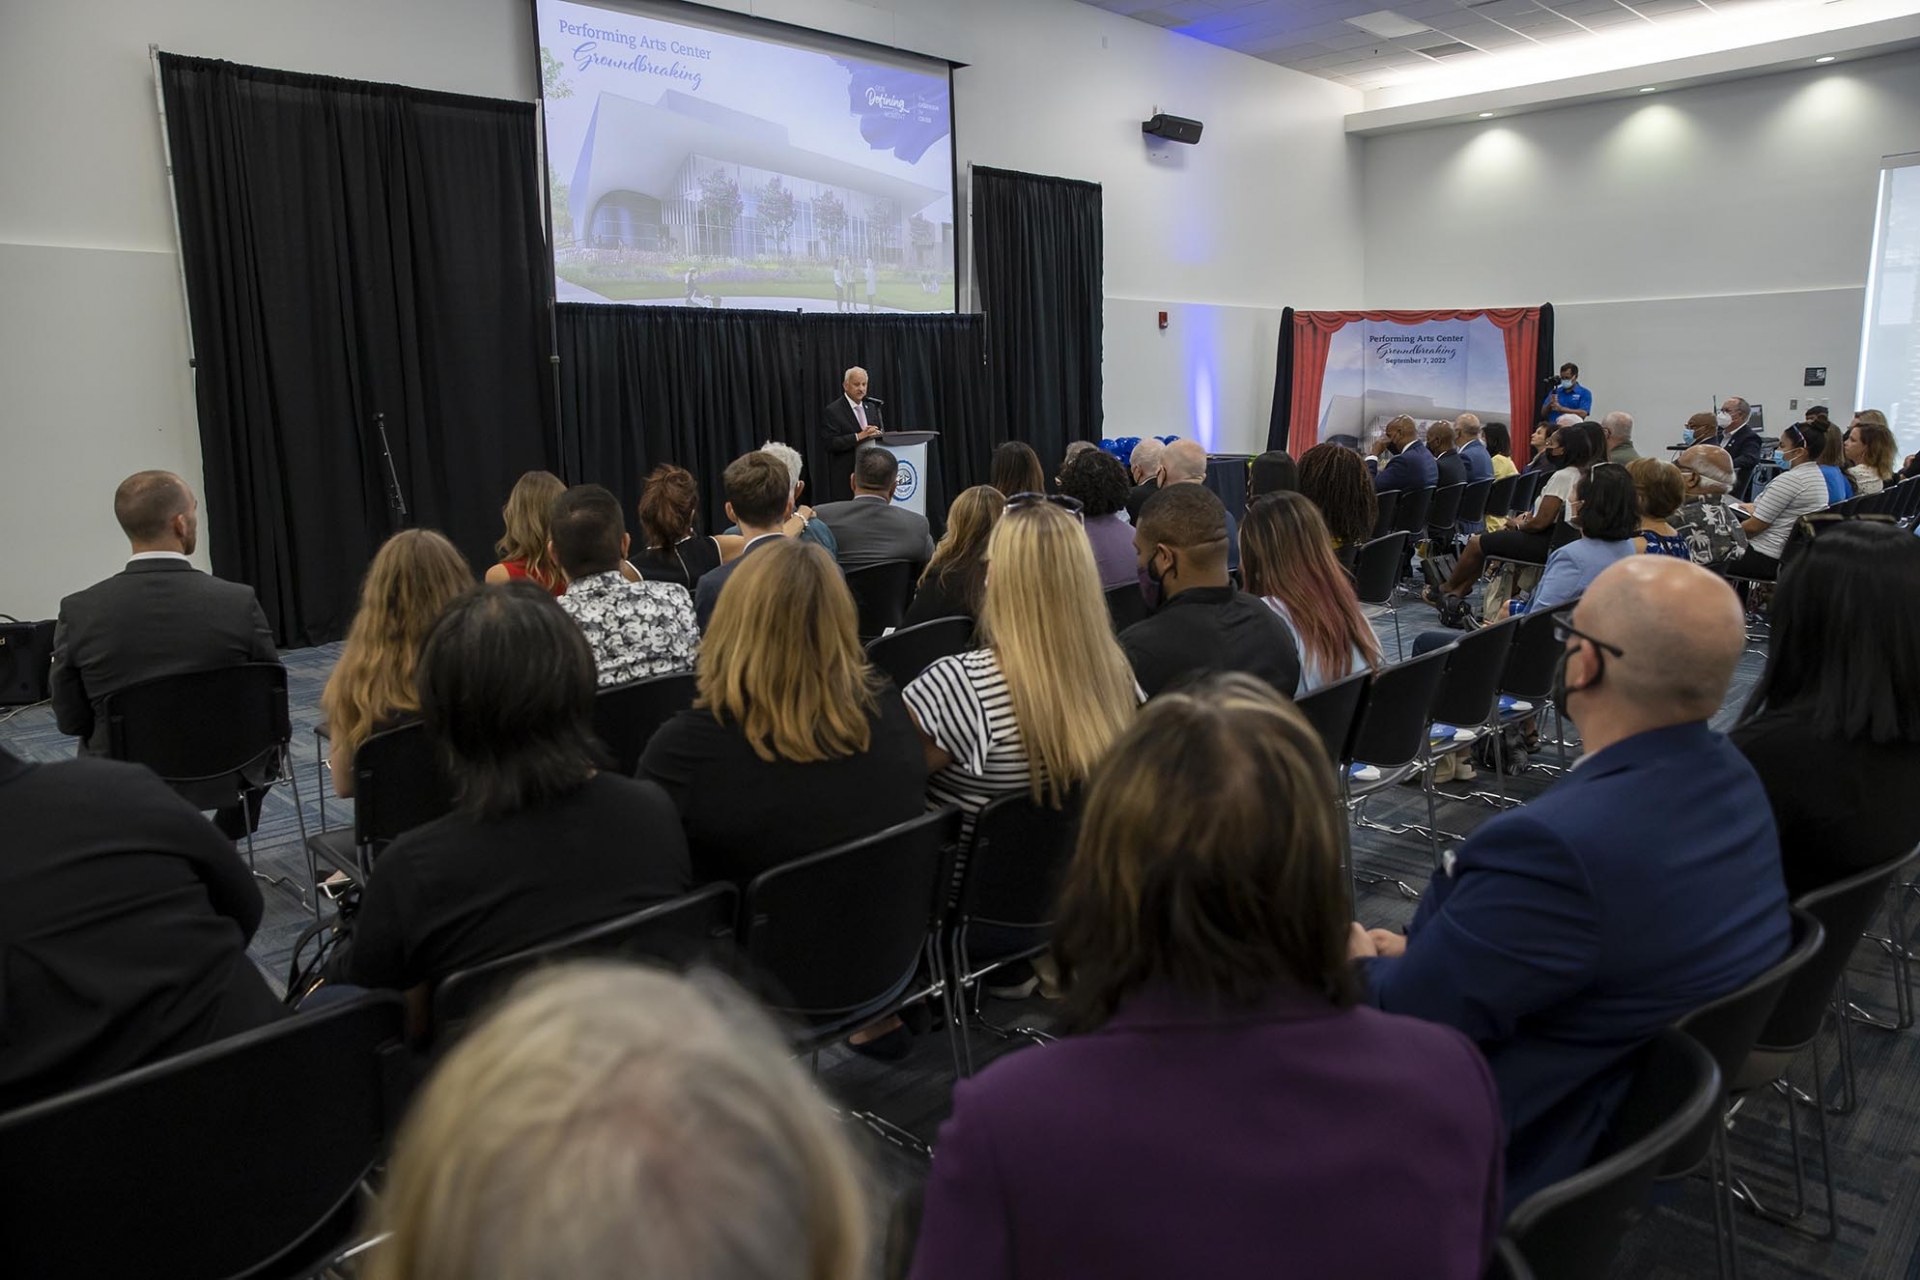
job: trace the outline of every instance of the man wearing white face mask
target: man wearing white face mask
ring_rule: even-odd
[[[1827,507],[1829,498],[1826,480],[1817,461],[1825,441],[1825,431],[1816,424],[1793,424],[1784,431],[1774,458],[1783,471],[1768,484],[1740,527],[1750,538],[1749,550],[1726,565],[1727,575],[1772,581],[1777,578],[1782,554],[1798,518]]]
[[[1576,414],[1583,420],[1590,416],[1594,397],[1589,389],[1579,384],[1579,371],[1577,365],[1569,361],[1560,367],[1560,379],[1543,402],[1542,415]]]
[[[1736,396],[1727,398],[1716,415],[1717,434],[1710,439],[1694,441],[1697,443],[1711,443],[1725,449],[1732,458],[1736,473],[1735,495],[1744,495],[1748,478],[1761,459],[1761,442],[1758,434],[1751,424],[1751,407],[1745,399]]]

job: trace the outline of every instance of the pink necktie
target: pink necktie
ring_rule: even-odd
[[[856,402],[853,407],[858,425],[861,430],[865,430],[868,424],[865,415],[863,402]]]

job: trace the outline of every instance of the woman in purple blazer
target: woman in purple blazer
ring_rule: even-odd
[[[1348,956],[1339,825],[1322,744],[1301,715],[1262,682],[1232,674],[1152,700],[1091,782],[1082,834],[1063,888],[1054,944],[1081,1036],[1007,1057],[961,1085],[937,1147],[912,1274],[914,1280],[1109,1279],[1181,1276],[1260,1280],[1352,1274],[1478,1280],[1501,1221],[1503,1141],[1494,1084],[1479,1051],[1452,1029],[1361,1007]]]

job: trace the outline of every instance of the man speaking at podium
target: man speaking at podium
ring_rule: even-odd
[[[829,454],[825,491],[832,500],[851,500],[853,493],[851,482],[855,449],[882,434],[881,401],[867,397],[868,377],[866,370],[857,366],[847,369],[843,377],[843,395],[830,402],[824,409],[824,434]]]

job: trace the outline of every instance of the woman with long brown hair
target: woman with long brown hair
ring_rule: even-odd
[[[1301,672],[1296,698],[1357,672],[1378,667],[1382,657],[1377,637],[1361,612],[1352,580],[1335,556],[1327,526],[1315,504],[1301,493],[1279,492],[1259,499],[1250,507],[1240,527],[1242,572],[1248,593],[1263,598],[1292,634],[1300,658]]]
[[[1847,430],[1843,446],[1848,475],[1861,495],[1877,494],[1894,481],[1897,458],[1895,440],[1887,426],[1859,415]]]
[[[1366,542],[1377,519],[1377,495],[1358,452],[1329,442],[1312,447],[1299,459],[1297,489],[1318,507],[1328,528],[1335,551]]]
[[[1237,672],[1156,697],[1115,743],[1092,778],[1076,849],[1061,888],[1052,945],[1069,988],[1068,1022],[1083,1032],[1037,1053],[1008,1055],[959,1086],[928,1185],[912,1280],[1002,1280],[1015,1276],[1204,1276],[1225,1280],[1286,1275],[1336,1275],[1366,1237],[1369,1271],[1439,1280],[1478,1280],[1501,1219],[1501,1117],[1490,1072],[1473,1043],[1452,1028],[1364,1008],[1351,964],[1339,809],[1323,745],[1303,716],[1265,683]],[[1420,1222],[1420,1232],[1373,1231],[1379,1221]],[[1380,1151],[1391,1151],[1392,1177],[1376,1177]]]
[[[992,454],[990,469],[990,484],[1008,498],[1023,492],[1047,493],[1046,474],[1037,453],[1026,443],[1019,441],[1007,441],[998,446]]]
[[[690,472],[669,462],[655,467],[646,477],[637,512],[641,535],[631,557],[644,580],[675,583],[692,592],[704,574],[740,554],[746,540],[738,535],[698,536],[694,533],[698,508],[697,486]]]
[[[526,471],[515,484],[502,511],[504,533],[494,547],[501,560],[486,571],[485,583],[496,585],[519,579],[530,580],[557,596],[566,591],[567,579],[550,550],[550,513],[554,502],[566,489],[564,482],[547,470]]]
[[[927,799],[930,808],[954,803],[963,810],[963,838],[970,838],[973,816],[998,796],[1025,790],[1037,801],[1058,806],[1088,775],[1135,713],[1140,694],[1130,667],[1114,636],[1090,546],[1076,518],[1043,498],[1011,504],[990,538],[980,629],[986,647],[938,660],[906,687],[905,698],[922,738],[929,772]]]
[[[353,757],[361,743],[375,732],[416,717],[420,706],[415,676],[419,655],[428,635],[449,602],[474,586],[472,571],[465,560],[446,538],[435,531],[414,529],[398,532],[380,548],[366,574],[358,607],[343,649],[322,693],[320,707],[330,733],[330,765],[335,793],[344,798],[353,795]]]
[[[978,617],[984,584],[987,542],[1006,505],[1004,494],[989,485],[977,485],[964,490],[948,509],[947,528],[919,580],[917,591],[903,619],[904,626],[952,616]]]
[[[661,784],[674,800],[687,834],[695,881],[731,880],[743,886],[761,871],[916,817],[923,811],[926,765],[900,693],[869,664],[857,636],[857,610],[843,577],[824,549],[793,539],[772,539],[733,569],[699,647],[696,702],[657,731],[641,762],[641,774]]]

